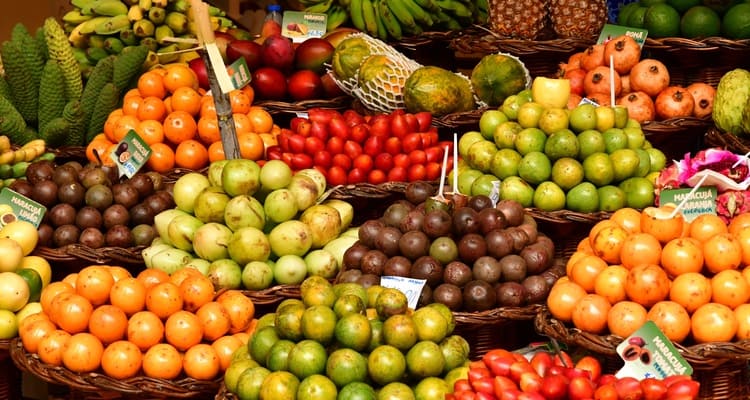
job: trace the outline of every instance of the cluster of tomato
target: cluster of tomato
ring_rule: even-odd
[[[602,374],[602,366],[596,358],[586,355],[574,363],[566,352],[553,353],[538,351],[529,359],[524,355],[501,349],[487,351],[481,360],[470,363],[467,379],[458,379],[454,384],[454,392],[446,396],[446,400],[560,400],[564,399],[575,400],[593,399],[600,400],[661,400],[686,400],[698,398],[700,384],[687,375],[670,376],[662,380],[654,378],[647,378],[640,381],[631,377],[618,378],[610,374]]]
[[[40,298],[42,312],[31,315],[19,322],[19,336],[26,351],[37,355],[47,365],[64,367],[74,372],[88,373],[100,370],[113,379],[125,379],[141,375],[156,379],[173,379],[184,376],[199,380],[212,380],[229,366],[233,352],[247,343],[255,324],[253,301],[238,291],[227,291],[216,296],[212,282],[196,269],[185,268],[170,276],[160,270],[146,269],[134,277],[123,267],[93,265],[85,268],[45,287]]]
[[[282,159],[294,169],[316,168],[322,172],[330,185],[353,184],[364,182],[375,184],[391,181],[402,182],[424,180],[437,180],[440,176],[443,157],[446,148],[451,152],[452,142],[439,142],[437,128],[431,126],[432,118],[428,112],[407,113],[403,110],[397,110],[389,114],[363,115],[350,109],[340,113],[336,110],[320,109],[310,109],[306,117],[295,117],[290,122],[290,129],[282,129],[278,137],[278,145],[267,148],[267,159]]]

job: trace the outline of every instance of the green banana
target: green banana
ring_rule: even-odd
[[[94,17],[91,15],[84,15],[80,13],[80,10],[72,10],[67,12],[67,13],[63,15],[62,20],[66,23],[74,24],[76,25],[86,21]]]
[[[469,18],[473,15],[470,9],[462,3],[456,0],[434,0],[438,5],[441,9],[446,10],[457,17],[464,18]]]
[[[345,23],[348,19],[348,14],[344,8],[338,4],[333,4],[329,10],[328,9],[326,24],[326,31],[330,31],[336,28]]]
[[[132,5],[129,9],[127,15],[130,22],[135,22],[144,18],[144,12],[142,8],[138,5]]]
[[[91,34],[95,32],[97,26],[111,19],[111,17],[103,16],[94,17],[86,21],[79,25],[80,26],[79,33],[83,35]]]
[[[166,8],[169,2],[168,0],[152,0],[152,6],[160,7],[162,8]]]
[[[119,38],[126,46],[130,46],[138,44],[138,39],[135,35],[135,32],[131,29],[125,29],[119,33]]]
[[[159,45],[164,45],[169,44],[165,40],[165,38],[174,37],[174,33],[169,26],[165,25],[159,25],[155,30],[154,37]]]
[[[230,19],[222,16],[209,16],[210,20],[212,24],[217,23],[219,27],[229,28],[234,26],[234,22]]]
[[[163,24],[166,18],[166,9],[159,7],[151,7],[148,12],[148,19],[152,21],[155,25],[159,25]]]
[[[84,23],[78,25],[70,32],[68,36],[68,40],[74,48],[84,48],[87,44],[87,35],[81,34],[81,30],[84,25]]]
[[[378,11],[380,18],[383,22],[389,35],[395,40],[399,40],[403,37],[403,32],[400,24],[393,14],[391,12],[387,5],[386,0],[377,0]]]
[[[433,1],[435,0],[414,0],[414,2],[420,6],[422,8],[429,11],[429,12],[434,13],[440,11],[440,7]]]
[[[110,54],[118,54],[124,49],[125,45],[119,38],[115,37],[108,37],[104,42],[104,49]]]
[[[183,13],[188,13],[190,8],[190,3],[186,0],[175,0],[177,1],[170,2],[170,11],[175,11]]]
[[[145,46],[150,50],[154,52],[157,50],[159,45],[154,37],[148,36],[150,37],[145,37],[140,40],[139,44]]]
[[[95,14],[105,16],[112,16],[127,15],[129,8],[122,1],[118,0],[100,0],[93,4],[91,9]]]
[[[142,10],[147,11],[152,7],[152,0],[139,0],[138,3],[138,5]]]
[[[179,58],[179,54],[177,53],[178,49],[177,44],[172,43],[166,46],[159,48],[156,53],[159,57],[159,62],[162,64],[166,64],[174,62]]]
[[[334,0],[326,0],[324,1],[311,6],[306,7],[304,11],[310,13],[325,13],[331,8],[333,1]]]
[[[141,20],[136,22],[131,26],[137,36],[142,38],[149,37],[153,36],[155,29],[155,25],[150,20],[146,19]]]
[[[111,17],[106,21],[102,23],[95,28],[95,33],[102,35],[108,35],[117,34],[121,31],[127,29],[131,27],[131,23],[129,19],[127,14],[122,14],[115,16]]]
[[[362,0],[351,0],[349,9],[350,17],[353,26],[357,29],[361,31],[365,31],[365,25],[363,12],[362,7]]]
[[[104,48],[105,37],[101,36],[103,35],[91,34],[93,35],[88,35],[87,40],[88,47],[100,48]]]
[[[170,27],[177,35],[182,34],[187,32],[188,28],[188,19],[186,15],[179,12],[169,12],[166,16],[164,23]]]
[[[378,4],[378,0],[372,0],[372,7],[374,11],[377,27],[377,37],[381,40],[387,42],[389,37],[388,32],[382,19],[379,12]]]
[[[459,30],[463,29],[462,24],[455,18],[442,10],[437,13],[433,15],[438,18],[438,25],[445,29],[450,30]]]
[[[370,36],[378,37],[377,17],[371,0],[362,0],[362,10],[364,18],[366,31]]]
[[[416,23],[418,23],[423,26],[430,26],[434,23],[428,12],[426,11],[412,0],[401,0],[402,4],[406,9],[413,17]]]
[[[388,7],[391,11],[392,15],[394,15],[401,25],[401,26],[407,30],[415,29],[414,28],[416,25],[414,18],[406,8],[401,0],[386,0]]]
[[[88,59],[92,64],[96,64],[100,60],[108,56],[110,54],[103,48],[99,48],[91,47],[86,50],[86,55]]]
[[[208,9],[209,15],[210,16],[224,17],[226,14],[223,10],[217,7],[212,5],[208,5]]]
[[[70,4],[75,7],[81,9],[87,7],[89,7],[98,0],[70,0]]]
[[[72,48],[74,57],[79,64],[85,63],[89,63],[89,60],[86,53],[86,50],[82,48]]]

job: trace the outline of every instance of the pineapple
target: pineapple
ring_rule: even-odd
[[[601,30],[607,20],[607,9],[606,0],[550,0],[550,16],[553,29],[559,38],[574,38],[587,39],[594,38]]]
[[[504,36],[516,38],[532,40],[537,39],[543,30],[546,24],[547,6],[547,0],[490,0],[490,24],[492,31]]]

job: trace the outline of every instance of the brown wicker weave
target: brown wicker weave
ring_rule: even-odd
[[[694,370],[694,378],[701,383],[700,399],[732,399],[747,398],[747,382],[748,362],[750,358],[750,339],[737,342],[696,344],[691,346],[675,345],[682,356],[690,363]],[[596,335],[573,328],[568,327],[561,321],[554,319],[547,309],[537,315],[535,322],[536,329],[541,334],[571,346],[578,346],[602,356],[610,358],[617,358],[616,347],[624,339],[615,335]]]
[[[226,386],[222,381],[219,391],[214,398],[214,400],[234,400],[238,399],[238,397],[232,393],[228,391],[228,390]]]
[[[21,397],[21,374],[19,369],[14,365],[9,352],[10,345],[12,340],[10,339],[0,340],[0,399],[12,399]]]
[[[705,118],[685,117],[683,118],[674,118],[662,121],[653,121],[642,124],[641,126],[647,140],[651,142],[652,146],[661,150],[667,157],[667,159],[682,159],[686,153],[694,153],[703,148],[703,139],[706,131],[714,124],[710,117]]]
[[[350,107],[353,99],[349,96],[340,96],[333,99],[324,100],[320,99],[306,100],[292,103],[288,102],[269,100],[263,100],[255,102],[254,105],[262,107],[272,115],[288,113],[301,113],[306,112],[312,108],[319,108],[340,110],[344,110]]]
[[[105,247],[96,249],[80,244],[72,244],[60,248],[38,247],[34,250],[34,254],[42,257],[51,262],[72,262],[81,261],[93,264],[128,265],[144,263],[140,252],[146,246],[141,246],[129,248],[113,247]]]
[[[105,393],[122,398],[143,399],[188,398],[207,398],[214,395],[218,390],[223,378],[217,378],[211,381],[201,381],[184,377],[178,380],[167,380],[155,379],[142,376],[121,380],[114,379],[100,373],[76,373],[62,367],[51,366],[42,362],[37,355],[26,352],[21,343],[20,339],[14,339],[10,346],[10,354],[15,364],[21,371],[32,374],[49,383],[66,386],[74,391],[101,394]]]
[[[300,289],[300,285],[278,285],[265,289],[256,291],[250,290],[243,290],[242,293],[246,296],[250,298],[255,306],[255,317],[258,318],[265,314],[275,312],[277,306],[284,300],[288,298],[301,298]]]
[[[49,148],[48,151],[54,154],[57,162],[73,161],[77,161],[87,163],[86,151],[86,147],[82,146],[63,146],[58,148]]]
[[[707,131],[704,140],[706,147],[716,147],[731,151],[737,154],[747,154],[750,150],[750,141],[744,138],[734,134],[721,132],[720,130],[714,127]]]

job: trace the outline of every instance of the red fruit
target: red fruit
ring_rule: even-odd
[[[662,380],[654,378],[646,378],[640,381],[640,385],[643,392],[643,400],[661,400],[666,396],[667,392],[667,388],[665,384]]]
[[[210,85],[209,82],[208,75],[205,63],[201,57],[197,57],[189,61],[188,64],[190,68],[196,75],[198,79],[199,86],[204,89],[208,90]]]
[[[292,158],[292,169],[296,170],[300,170],[314,167],[313,166],[313,160],[311,156],[307,154],[301,153],[299,154],[294,154]]]
[[[437,144],[439,139],[437,130],[436,129],[432,129],[427,132],[421,133],[420,135],[422,139],[422,143],[424,149],[431,146]]]
[[[515,360],[510,352],[504,349],[494,349],[487,352],[482,358],[482,360],[486,367],[490,369],[495,376],[509,376],[510,372],[510,367],[515,361]]]
[[[396,137],[390,137],[386,139],[384,146],[384,150],[388,153],[394,156],[402,152],[401,140]]]
[[[419,127],[418,130],[420,132],[425,132],[430,128],[432,120],[432,115],[428,112],[424,111],[420,112],[414,114],[414,115],[418,122]]]
[[[347,177],[347,183],[350,184],[355,184],[364,182],[366,178],[366,174],[362,171],[358,169],[355,168],[350,171]]]
[[[540,394],[541,393],[535,392],[525,392],[518,395],[518,400],[545,400],[545,397]]]
[[[403,182],[407,181],[407,172],[406,168],[397,166],[388,171],[388,181],[397,182]]]
[[[314,136],[310,136],[305,139],[304,150],[308,155],[313,156],[320,152],[324,151],[325,147],[324,141]]]
[[[472,391],[474,390],[471,390],[467,391],[455,391],[453,394],[455,398],[455,400],[476,400],[477,398],[476,394]]]
[[[454,386],[454,392],[463,391],[472,391],[473,389],[467,378],[463,378],[455,381]]]
[[[335,136],[333,136],[328,139],[326,146],[326,150],[333,155],[343,153],[345,139]]]
[[[298,130],[299,125],[303,122],[308,121],[307,118],[299,117],[294,117],[289,121],[290,130],[296,133],[299,133]]]
[[[350,157],[352,160],[361,154],[362,154],[362,148],[360,144],[359,143],[352,140],[347,140],[344,144],[344,153]]]
[[[522,394],[524,393],[519,390],[508,390],[504,392],[503,392],[501,396],[500,395],[499,400],[518,400]]]
[[[546,376],[549,369],[553,365],[553,361],[552,357],[549,352],[543,351],[538,351],[531,357],[530,363],[535,372],[541,376]]]
[[[326,141],[329,136],[329,130],[326,125],[317,121],[312,121],[310,129],[310,136],[316,137],[322,141]]]
[[[596,390],[594,394],[594,400],[618,400],[618,395],[614,383],[607,383],[607,384],[599,386]]]
[[[601,375],[597,383],[601,386],[601,385],[605,385],[610,383],[614,384],[617,380],[617,378],[612,374],[604,374],[602,375]]]
[[[553,356],[554,361],[555,365],[559,365],[564,367],[568,367],[573,368],[574,364],[570,356],[564,351],[560,351],[560,352],[554,355]]]
[[[407,168],[411,165],[408,154],[400,153],[393,157],[394,164],[396,167],[400,167]]]
[[[525,361],[517,361],[510,365],[510,376],[514,381],[519,382],[522,374],[526,372],[535,372],[528,361],[524,360]],[[422,167],[421,165],[417,166],[416,164],[411,167]]]
[[[681,397],[689,397],[694,399],[697,398],[700,388],[700,383],[696,381],[692,380],[683,380],[671,384],[667,390],[667,397],[671,399],[671,398],[680,396]]]
[[[270,146],[266,151],[266,156],[267,160],[280,160],[282,157],[283,152],[281,148],[278,146]]]
[[[483,366],[478,368],[476,367],[470,367],[470,368],[467,374],[468,379],[472,386],[474,385],[474,381],[487,377],[491,377],[492,375],[491,371]]]
[[[373,168],[373,160],[371,156],[367,154],[361,154],[354,158],[353,159],[353,164],[354,168],[362,170],[362,172],[366,174],[370,172]]]
[[[557,400],[565,398],[567,396],[568,380],[564,377],[560,375],[553,375],[551,376],[547,376],[543,378],[542,385],[540,392],[544,397],[550,400]]]
[[[435,146],[430,146],[424,150],[426,157],[426,162],[435,162],[442,163],[443,159],[443,154],[444,150],[442,146],[437,145]],[[551,357],[550,360],[551,363]]]
[[[346,95],[336,83],[331,73],[326,73],[320,76],[323,89],[323,94],[326,99],[332,99],[338,97]]]
[[[393,166],[393,156],[388,153],[380,153],[375,156],[374,162],[375,168],[385,171],[389,171]]]
[[[427,158],[426,153],[422,150],[414,150],[409,153],[409,156],[411,164],[426,164],[427,160]]]
[[[277,69],[270,67],[261,67],[253,72],[252,77],[251,85],[254,90],[255,95],[258,99],[275,100],[281,100],[285,99],[287,92],[286,83],[286,79],[283,73]]]
[[[372,136],[367,138],[364,142],[363,149],[364,153],[374,157],[383,151],[384,144],[385,140],[381,137],[376,136]]]
[[[602,373],[602,368],[600,362],[595,358],[591,356],[584,356],[576,363],[575,367],[576,369],[588,371],[590,374],[590,379],[597,383]]]
[[[295,133],[289,133],[283,132],[278,135],[277,139],[278,145],[284,153],[290,151],[289,146],[289,138]]]
[[[287,90],[292,99],[296,101],[300,101],[321,98],[323,93],[323,87],[320,77],[315,72],[308,70],[298,70],[289,77],[287,83]]]
[[[330,153],[325,150],[321,150],[323,151],[316,152],[313,157],[314,164],[321,167],[326,168],[330,168],[332,164],[332,157]]]
[[[404,114],[396,114],[391,117],[390,128],[391,134],[396,137],[402,138],[408,134],[414,132],[410,126]]]
[[[352,166],[352,162],[350,157],[345,154],[339,153],[341,154],[335,154],[332,158],[332,162],[333,166],[337,166],[344,169],[345,170],[349,170]]]
[[[289,137],[289,150],[293,153],[303,153],[305,148],[305,137],[299,134],[294,134]]]
[[[331,136],[340,138],[344,140],[348,140],[351,135],[351,129],[343,118],[337,118],[339,117],[331,119],[328,125],[328,130]]]
[[[312,127],[312,123],[311,121],[307,119],[303,119],[303,120],[297,123],[295,131],[296,133],[306,137],[310,136]]]
[[[422,141],[421,137],[419,133],[411,133],[403,137],[402,142],[402,151],[406,153],[410,153],[411,152],[422,148]]]
[[[377,169],[373,169],[368,175],[368,182],[375,185],[383,183],[387,181],[387,177],[385,173],[381,170]]]
[[[352,109],[346,109],[342,115],[348,126],[353,126],[360,123],[366,123],[365,118],[356,111]]]
[[[262,55],[264,47],[252,40],[234,40],[228,43],[226,50],[227,59],[228,63],[232,63],[241,57],[244,58],[250,71],[253,71],[263,65],[263,60]]]
[[[337,111],[328,109],[319,108],[315,107],[317,108],[312,108],[307,111],[308,119],[312,121],[317,121],[324,125],[328,125],[331,120],[336,117],[342,117]]]
[[[363,123],[352,126],[350,132],[350,139],[358,143],[363,143],[370,135],[370,125]]]
[[[517,390],[519,389],[517,384],[507,376],[495,376],[493,379],[494,388],[494,392],[496,397],[501,397],[503,392],[510,390]]]
[[[391,133],[391,126],[390,117],[386,115],[381,114],[371,119],[369,122],[370,129],[369,130],[370,134],[374,136],[383,136],[381,137],[398,136]]]
[[[299,70],[305,69],[313,71],[318,75],[325,73],[325,64],[330,63],[335,49],[331,43],[326,40],[319,38],[309,38],[304,41],[296,48],[295,52],[294,67]]]
[[[273,35],[266,38],[263,43],[262,55],[263,63],[267,66],[276,68],[282,71],[289,71],[292,69],[294,62],[295,52],[292,41],[290,39],[280,35]]]
[[[547,371],[545,375],[545,376],[554,375],[561,375],[566,377],[567,379],[567,372],[568,368],[557,365],[553,365],[550,367],[548,367]]]
[[[585,377],[576,377],[570,380],[568,388],[568,396],[570,400],[580,400],[593,398],[595,391],[595,387],[592,381]]]
[[[643,393],[641,388],[640,383],[637,379],[630,377],[625,377],[617,380],[614,385],[618,395],[618,399],[623,400],[638,400],[642,399]]]
[[[291,167],[292,165],[292,159],[294,155],[294,153],[286,152],[281,154],[281,160]]]
[[[475,392],[480,393],[490,394],[494,395],[493,377],[488,376],[483,376],[483,377],[472,380],[470,378],[470,382]]]
[[[570,69],[565,72],[564,77],[570,81],[571,93],[577,94],[582,96],[584,93],[584,81],[586,74],[586,70],[579,68],[574,69]]]
[[[534,392],[538,392],[542,389],[543,385],[543,379],[536,372],[531,371],[525,372],[520,375],[519,386],[522,391],[526,393]]]
[[[330,167],[326,176],[328,184],[334,186],[341,185],[345,185],[347,182],[347,174],[345,170],[339,166],[335,166]]]
[[[419,122],[417,119],[414,114],[407,113],[405,116],[410,132],[421,132],[420,129]]]
[[[478,392],[476,395],[477,400],[496,400],[493,394],[489,393]]]
[[[591,380],[591,376],[589,371],[575,368],[568,368],[566,371],[566,376],[570,379],[574,378],[575,377],[583,377]]]
[[[688,375],[671,375],[663,379],[664,382],[667,387],[669,387],[673,384],[682,381],[687,381],[692,380],[692,377]]]

